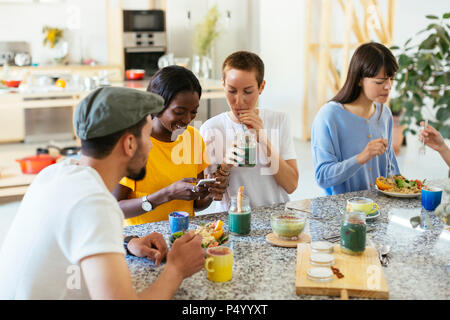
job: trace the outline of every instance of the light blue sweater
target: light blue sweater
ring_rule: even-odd
[[[311,142],[316,181],[320,187],[324,189],[327,195],[370,189],[374,187],[378,176],[388,176],[388,156],[390,159],[391,175],[399,174],[398,164],[392,146],[392,138],[393,118],[389,108],[376,103],[376,110],[370,119],[360,117],[344,109],[342,104],[332,101],[327,103],[320,109],[315,118],[312,127]],[[369,141],[378,138],[384,138],[388,140],[388,149],[385,154],[373,158],[364,165],[360,165],[355,158],[364,150]]]

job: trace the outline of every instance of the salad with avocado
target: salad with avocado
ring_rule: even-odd
[[[419,194],[424,186],[426,180],[421,181],[416,179],[415,180],[411,179],[407,179],[401,175],[395,175],[391,178],[379,177],[376,180],[376,184],[379,190],[382,190],[392,192],[410,194]]]
[[[195,232],[196,236],[198,234],[202,236],[202,244],[201,244],[203,248],[208,248],[218,246],[226,243],[229,238],[229,234],[223,232],[223,224],[221,220],[216,221],[205,224],[202,224],[196,228]],[[170,240],[171,244],[177,239],[184,235],[185,231],[180,231],[171,235]]]

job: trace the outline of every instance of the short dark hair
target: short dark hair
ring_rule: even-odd
[[[359,85],[360,79],[367,77],[375,77],[380,71],[383,66],[388,77],[393,77],[399,68],[397,61],[389,49],[380,43],[371,42],[363,44],[357,48],[351,59],[345,83],[341,89],[332,100],[344,104],[354,102],[359,96],[362,89]]]
[[[264,79],[264,64],[261,58],[256,54],[251,52],[245,51],[237,51],[228,56],[224,61],[222,65],[222,76],[225,81],[226,72],[230,69],[234,69],[248,71],[255,71],[258,87],[260,87]]]
[[[165,111],[172,100],[179,92],[197,92],[200,100],[202,89],[198,79],[191,71],[181,66],[172,65],[172,66],[165,67],[157,71],[150,80],[147,90],[149,92],[155,93],[163,97],[164,101],[164,108],[156,115],[159,116]]]
[[[112,151],[121,137],[125,134],[133,134],[137,138],[141,138],[142,129],[147,122],[147,117],[144,117],[143,119],[133,126],[117,132],[106,136],[85,140],[81,140],[81,150],[82,154],[96,159],[103,159],[109,155]]]

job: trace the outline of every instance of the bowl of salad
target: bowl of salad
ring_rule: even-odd
[[[204,224],[201,224],[195,228],[195,232],[196,236],[198,234],[202,236],[202,244],[201,244],[204,249],[209,248],[227,244],[229,239],[229,233],[223,231],[223,223],[220,219],[215,221]],[[171,235],[169,239],[171,244],[177,239],[184,235],[185,231],[179,231]]]

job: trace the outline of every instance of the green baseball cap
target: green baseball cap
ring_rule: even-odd
[[[92,92],[81,101],[74,112],[73,124],[77,135],[80,139],[85,140],[106,136],[131,127],[136,124],[149,114],[158,113],[163,109],[164,103],[164,99],[160,96],[156,94],[140,90],[122,87],[104,87],[96,89]]]

